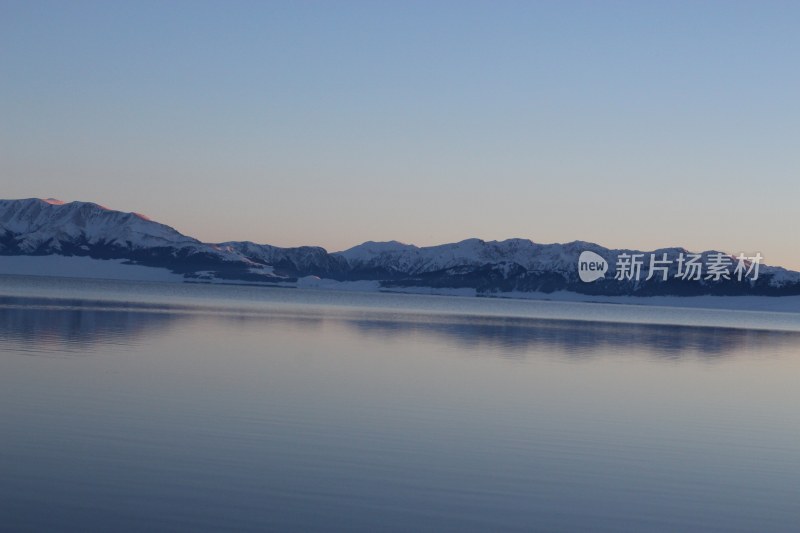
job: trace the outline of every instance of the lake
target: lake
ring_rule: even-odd
[[[800,314],[710,310],[372,293],[0,276],[0,529],[11,531],[458,531],[651,531],[790,532],[800,525]]]

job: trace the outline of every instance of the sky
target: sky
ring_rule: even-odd
[[[607,246],[648,250],[668,246],[763,254],[766,263],[800,269],[798,198],[800,191],[800,2],[483,1],[156,2],[0,0],[0,198],[48,197],[96,202],[114,209],[139,212],[204,241],[246,240],[283,246],[319,245],[336,252],[367,240],[393,240],[427,246],[474,237],[490,240],[520,237],[543,243],[585,240]]]

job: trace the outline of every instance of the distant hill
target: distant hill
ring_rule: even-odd
[[[2,256],[59,256],[111,261],[123,271],[130,265],[163,269],[183,281],[248,283],[293,286],[325,286],[329,282],[373,282],[364,286],[394,290],[426,288],[441,290],[473,289],[479,296],[564,291],[587,295],[626,296],[764,295],[773,296],[800,295],[800,273],[778,267],[759,265],[757,280],[750,260],[742,264],[751,271],[740,280],[736,278],[738,259],[712,250],[702,252],[697,258],[706,269],[699,279],[680,279],[678,258],[691,252],[679,247],[647,251],[609,249],[593,243],[578,241],[562,244],[541,244],[519,238],[500,241],[468,240],[424,248],[397,242],[367,242],[344,251],[331,253],[319,247],[284,248],[249,242],[204,243],[139,214],[119,212],[88,201],[64,203],[53,199],[0,200],[0,273],[4,273]],[[608,264],[606,274],[593,282],[581,281],[577,267],[582,252],[591,252]],[[630,275],[618,280],[618,261],[623,257],[636,257],[642,262],[639,280]],[[720,279],[705,275],[714,260],[728,263]],[[650,254],[661,260],[666,256],[670,264],[650,274]]]

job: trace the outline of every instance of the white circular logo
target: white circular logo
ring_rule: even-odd
[[[591,251],[585,251],[580,254],[578,262],[578,271],[581,281],[586,282],[591,282],[603,278],[608,269],[608,263],[603,257]]]

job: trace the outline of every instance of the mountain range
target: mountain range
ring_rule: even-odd
[[[0,200],[0,273],[4,256],[60,256],[112,260],[124,265],[136,265],[165,269],[186,281],[242,283],[289,286],[317,286],[327,283],[371,282],[378,289],[405,291],[423,288],[434,290],[470,289],[481,295],[507,295],[564,291],[587,295],[619,296],[692,295],[760,295],[779,296],[800,294],[800,273],[773,266],[760,265],[757,279],[736,280],[732,270],[737,258],[725,255],[733,264],[728,271],[730,279],[710,280],[704,278],[693,280],[676,278],[678,266],[672,263],[666,280],[659,275],[647,280],[648,266],[645,262],[641,279],[615,279],[616,260],[622,253],[676,257],[690,252],[678,247],[647,251],[609,249],[593,243],[578,241],[562,244],[542,244],[519,238],[496,241],[473,239],[438,246],[420,247],[395,241],[364,243],[344,251],[331,253],[320,247],[306,246],[285,248],[245,241],[205,243],[139,214],[116,211],[91,202],[62,202],[57,199]],[[583,251],[596,254],[607,262],[609,271],[605,276],[591,283],[580,281],[577,262]],[[703,261],[720,252],[709,250],[701,253]]]

